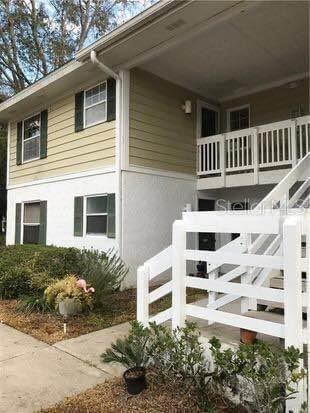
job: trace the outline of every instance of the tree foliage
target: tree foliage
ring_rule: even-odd
[[[0,0],[0,93],[7,95],[20,91],[34,82],[73,58],[75,52],[90,42],[111,30],[119,24],[153,2],[153,0],[24,0]]]

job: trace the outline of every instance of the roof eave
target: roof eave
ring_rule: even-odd
[[[93,50],[99,53],[104,49],[127,37],[131,33],[148,24],[159,17],[166,14],[170,10],[178,8],[184,4],[191,2],[193,0],[160,0],[160,1],[118,27],[107,35],[102,37],[95,42],[77,52],[76,56],[76,60],[83,61],[88,58],[92,50]]]

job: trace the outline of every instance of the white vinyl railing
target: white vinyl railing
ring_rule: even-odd
[[[288,209],[284,215],[282,210],[266,210],[262,213],[258,211],[226,212],[194,212],[184,213],[182,220],[174,221],[172,235],[172,246],[139,268],[137,297],[138,305],[137,319],[146,325],[151,321],[161,323],[171,319],[173,328],[183,326],[188,316],[207,321],[210,324],[215,322],[234,327],[241,328],[285,339],[285,346],[294,346],[302,350],[304,344],[310,346],[310,313],[309,309],[310,291],[309,285],[306,292],[302,292],[301,273],[306,272],[308,285],[310,270],[310,210]],[[267,237],[271,235],[276,239],[280,236],[283,247],[278,255],[273,255],[272,251],[263,254],[252,250],[207,251],[187,249],[187,234],[196,232],[229,233],[247,233],[250,240],[252,236]],[[244,278],[238,283],[224,277],[203,279],[187,275],[186,266],[188,261],[206,261],[215,266],[223,263],[245,268],[249,274],[258,269],[275,269],[282,270],[284,274],[284,290],[254,285],[250,279]],[[213,293],[242,297],[240,304],[240,314],[220,310],[211,306],[186,304],[186,287],[202,289],[208,291],[210,300]],[[244,306],[244,301],[259,300],[281,304],[284,308],[284,316],[283,323],[254,318],[244,314],[249,306]],[[162,297],[172,291],[172,304],[170,308],[152,317],[148,313],[149,304]],[[149,293],[149,282],[155,275],[151,270],[157,267],[157,274],[172,266],[172,279]],[[299,412],[303,397],[301,393],[296,399],[288,402],[288,407],[295,412]],[[301,252],[301,240],[306,237],[307,252],[304,258]],[[303,326],[302,313],[304,308],[308,312],[307,327]],[[159,263],[165,260],[165,266]]]
[[[258,176],[258,172],[267,168],[271,168],[293,166],[310,151],[310,116],[304,116],[295,119],[272,123],[255,127],[202,138],[197,140],[197,174],[200,176],[220,175],[225,176],[226,173],[231,173],[253,171],[255,176]]]

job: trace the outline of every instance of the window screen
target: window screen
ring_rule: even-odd
[[[86,234],[107,234],[107,196],[94,196],[92,197],[88,197],[86,201]]]
[[[24,121],[23,142],[23,161],[28,161],[34,159],[40,158],[40,115],[36,115]]]
[[[85,91],[84,99],[84,109],[85,125],[86,127],[100,122],[106,121],[107,115],[107,97],[106,82],[105,82],[89,90]]]
[[[24,205],[23,229],[23,244],[39,244],[40,218],[40,202],[25,204]]]

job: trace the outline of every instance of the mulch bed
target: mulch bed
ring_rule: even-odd
[[[136,289],[130,289],[128,290],[115,292],[108,297],[103,307],[88,314],[83,314],[69,318],[67,325],[67,335],[63,334],[63,318],[59,315],[55,313],[49,314],[34,313],[26,314],[16,310],[17,300],[0,300],[0,322],[4,323],[36,338],[49,344],[53,344],[62,340],[72,338],[98,330],[129,321],[134,320],[136,316]],[[151,305],[150,311],[156,313],[162,311],[171,305],[171,297],[169,295]],[[205,293],[200,290],[188,289],[188,302],[196,301],[205,297]]]
[[[134,396],[128,395],[124,388],[123,379],[116,379],[108,381],[98,385],[92,389],[86,391],[75,396],[69,397],[55,406],[42,411],[42,413],[59,413],[63,412],[70,413],[134,413],[197,413],[201,412],[197,405],[194,397],[189,393],[185,393],[181,384],[176,385],[160,383],[150,377],[148,379],[148,388],[138,395]]]

